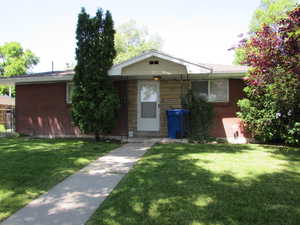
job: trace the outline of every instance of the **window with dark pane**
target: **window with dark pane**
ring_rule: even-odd
[[[200,97],[206,100],[208,100],[208,81],[196,81],[192,82],[192,90],[195,96]]]
[[[74,84],[70,82],[68,83],[67,84],[67,103],[72,103],[72,96],[74,88]]]

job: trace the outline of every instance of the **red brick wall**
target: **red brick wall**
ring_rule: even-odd
[[[237,104],[238,100],[244,97],[243,91],[244,85],[243,80],[237,79],[229,79],[229,103],[214,103],[215,121],[213,125],[211,135],[217,137],[223,137],[232,138],[245,137],[246,135],[243,127],[241,123],[240,119],[237,118],[236,113],[239,110]]]
[[[59,83],[36,84],[16,85],[16,131],[19,133],[31,135],[70,135],[79,134],[79,130],[72,125],[70,107],[66,102],[66,83],[63,82]]]
[[[71,105],[66,103],[66,85],[65,81],[60,83],[28,84],[16,86],[16,131],[23,134],[34,135],[60,136],[67,135],[79,135],[80,133],[79,129],[74,127],[71,118]],[[119,82],[115,82],[119,95],[122,96],[122,103],[120,111],[120,117],[116,127],[113,132],[114,135],[123,134],[125,130],[127,131],[127,112],[126,99],[124,99],[126,87]]]

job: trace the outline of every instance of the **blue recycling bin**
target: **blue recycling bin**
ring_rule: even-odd
[[[189,111],[184,109],[170,109],[172,110],[167,110],[168,131],[168,137],[171,138],[175,139],[178,138],[182,138],[186,136],[187,130],[187,118]]]

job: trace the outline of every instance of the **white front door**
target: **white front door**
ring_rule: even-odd
[[[159,81],[138,81],[138,101],[137,108],[138,106],[137,113],[138,111],[137,125],[138,131],[159,131],[159,101],[160,97],[159,88]]]

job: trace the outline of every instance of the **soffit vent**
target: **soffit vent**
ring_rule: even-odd
[[[159,64],[159,61],[157,60],[150,60],[149,63],[151,65]]]

